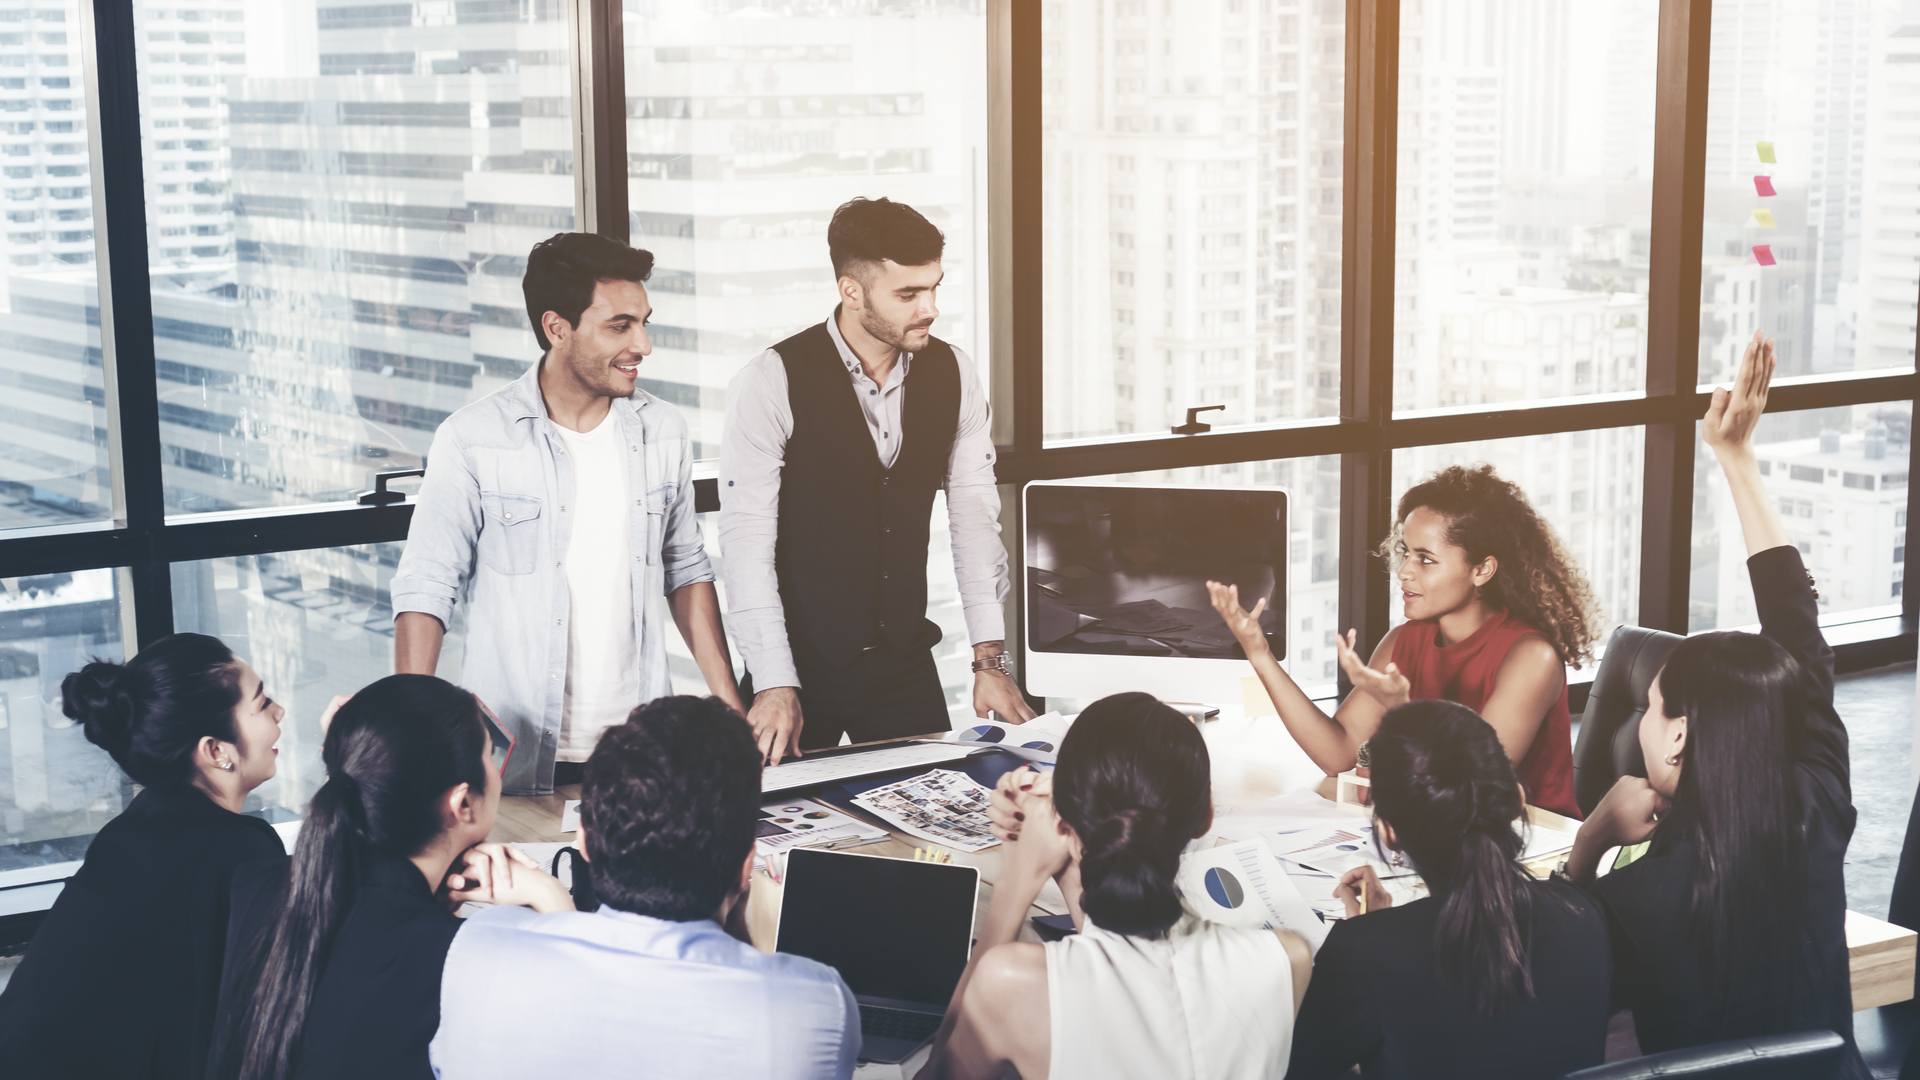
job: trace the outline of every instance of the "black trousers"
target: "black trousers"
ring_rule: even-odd
[[[801,739],[802,750],[822,749],[838,745],[844,733],[855,743],[947,731],[950,726],[946,699],[931,652],[942,636],[937,626],[928,620],[925,633],[907,648],[886,644],[866,650],[844,667],[834,665],[798,634],[789,639],[801,687],[798,692],[804,721]]]

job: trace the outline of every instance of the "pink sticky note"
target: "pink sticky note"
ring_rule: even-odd
[[[1770,249],[1770,245],[1757,245],[1752,249],[1758,263],[1764,266],[1776,265],[1776,261]]]
[[[1757,175],[1753,177],[1758,196],[1768,197],[1775,196],[1776,192],[1769,176]]]

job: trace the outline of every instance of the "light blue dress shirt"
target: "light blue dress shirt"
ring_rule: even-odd
[[[597,911],[541,915],[520,907],[496,907],[470,917],[456,936],[443,970],[440,1026],[429,1050],[435,1075],[450,1080],[518,1080],[540,1076],[650,1078],[665,1080],[848,1080],[861,1045],[858,1005],[836,971],[813,960],[785,954],[767,955],[733,938],[712,920],[669,922],[603,907]]]
[[[455,604],[463,597],[468,606],[461,684],[484,700],[517,740],[503,780],[507,794],[551,793],[564,700],[570,597],[562,561],[570,543],[574,486],[571,462],[544,405],[536,365],[514,382],[451,415],[435,434],[405,547],[390,586],[393,612],[421,611],[450,626]],[[640,665],[638,705],[672,692],[664,637],[671,623],[657,598],[714,577],[695,514],[690,435],[684,419],[673,406],[640,390],[610,404],[629,453],[627,502],[630,580],[607,585],[631,588]]]

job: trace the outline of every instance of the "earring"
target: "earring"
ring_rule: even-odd
[[[231,773],[234,769],[234,764],[230,761],[225,761],[220,764],[220,767],[225,771]]]
[[[1664,762],[1670,766],[1676,766],[1679,762],[1679,754],[1675,753],[1666,757]]]

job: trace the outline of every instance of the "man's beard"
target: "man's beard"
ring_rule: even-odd
[[[883,321],[879,315],[870,309],[864,309],[859,314],[859,320],[862,327],[870,336],[900,351],[909,351],[907,336],[912,330],[897,327]],[[929,329],[930,325],[919,329]]]

